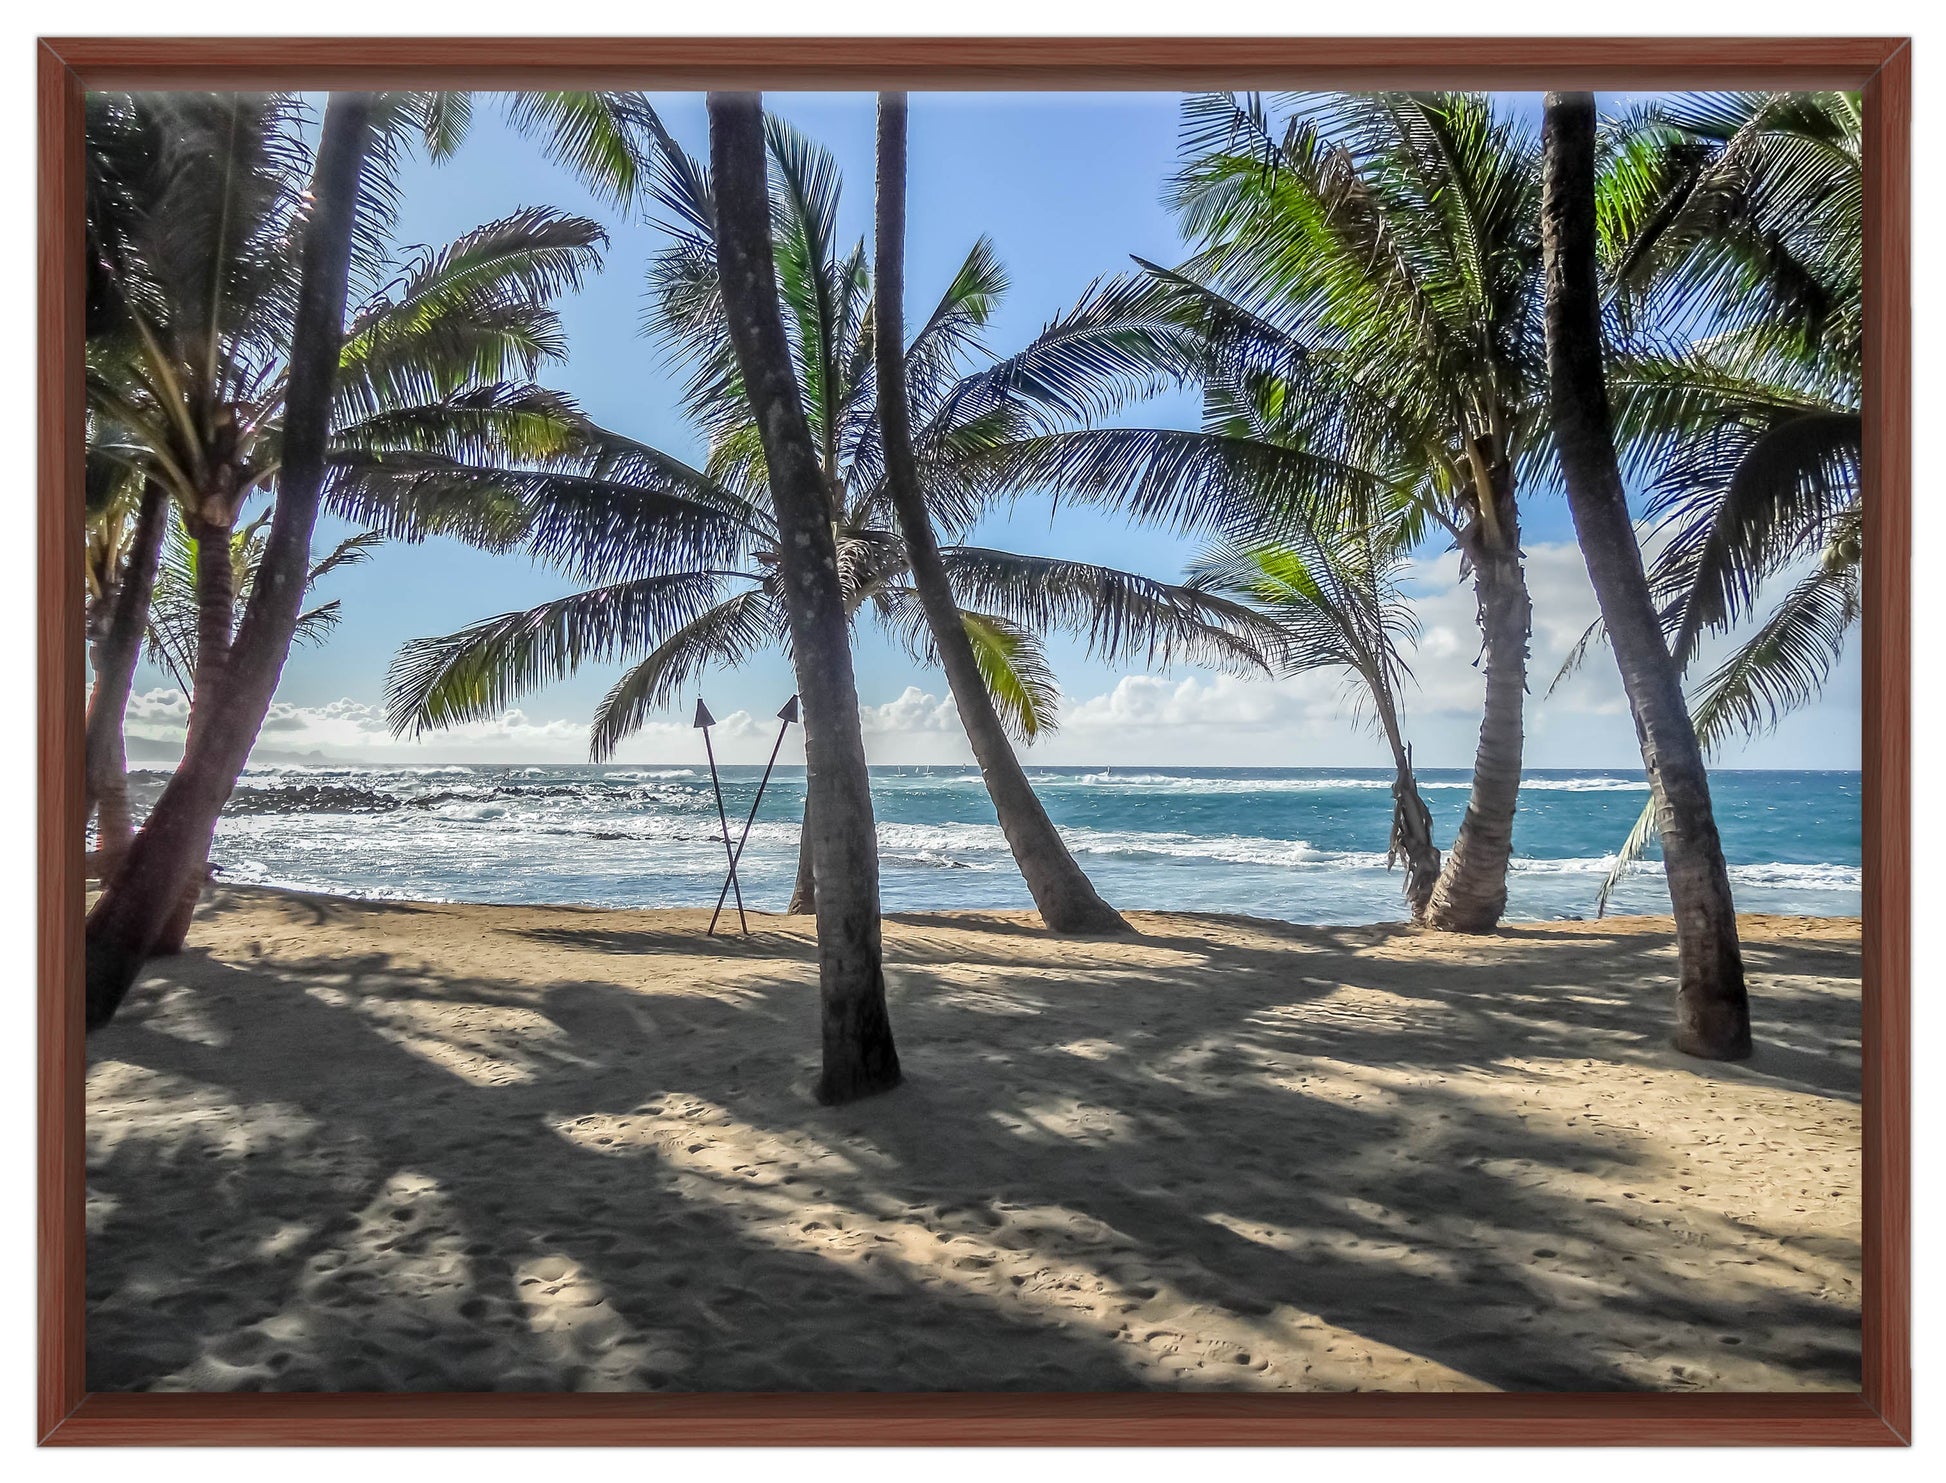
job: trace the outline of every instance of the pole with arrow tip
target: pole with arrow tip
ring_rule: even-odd
[[[794,694],[777,715],[782,723],[773,751],[764,772],[731,861],[732,880],[756,816],[789,726],[799,719],[798,697]],[[713,935],[717,919],[722,910],[731,885],[730,880],[726,880],[710,924],[709,935]]]
[[[717,723],[699,696],[692,728],[702,730],[722,829],[722,839],[729,864],[729,872],[726,888],[735,888],[740,924],[747,935],[747,921],[744,916],[740,887],[736,875],[736,853],[733,849],[728,832],[727,815],[723,800],[717,767],[710,738],[710,728]],[[709,934],[713,936],[714,916]]]

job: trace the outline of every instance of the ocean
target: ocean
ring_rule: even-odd
[[[726,864],[709,774],[702,766],[251,767],[219,825],[214,854],[222,879],[371,898],[664,907],[713,905]],[[1030,777],[1079,862],[1117,907],[1244,913],[1305,923],[1338,924],[1404,919],[1400,873],[1385,870],[1391,780],[1377,770],[1030,767]],[[1716,813],[1741,911],[1851,915],[1860,912],[1861,790],[1858,772],[1723,771],[1711,774]],[[977,773],[970,767],[876,767],[872,770],[886,910],[1031,907]],[[1640,774],[1579,770],[1531,772],[1523,782],[1507,915],[1528,921],[1592,916],[1599,885],[1648,793]],[[738,868],[746,905],[782,911],[793,883],[804,786],[802,768],[777,770]],[[1456,830],[1468,792],[1465,772],[1427,769],[1420,780],[1442,849]],[[1651,861],[1623,882],[1611,911],[1665,913],[1669,903],[1659,863]],[[738,834],[762,769],[723,768],[724,802]],[[139,772],[131,780],[138,818],[159,793],[167,774]]]

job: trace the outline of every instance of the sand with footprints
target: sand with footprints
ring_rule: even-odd
[[[154,965],[114,1025],[88,1043],[88,1383],[95,1389],[1696,1389],[1855,1389],[1859,1373],[1859,934],[1855,919],[1745,918],[1759,1051],[1745,1066],[1704,1066],[1665,1048],[1675,948],[1666,918],[1514,925],[1491,939],[1139,912],[1129,940],[1054,938],[1024,913],[940,913],[887,919],[887,979],[907,1084],[843,1110],[814,1105],[817,997],[810,922],[753,913],[748,938],[705,936],[706,913],[404,904],[225,888],[205,906],[188,954]]]

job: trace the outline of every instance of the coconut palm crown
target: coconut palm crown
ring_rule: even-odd
[[[1520,553],[1518,492],[1545,475],[1548,457],[1538,229],[1538,143],[1530,130],[1473,94],[1300,95],[1276,99],[1210,93],[1184,102],[1183,166],[1171,194],[1194,252],[1175,269],[1138,260],[1139,272],[1101,284],[1043,338],[1067,353],[1011,368],[1021,393],[1084,422],[1170,381],[1201,387],[1206,412],[1200,429],[1086,427],[1030,437],[1006,453],[1015,478],[1232,541],[1279,544],[1279,528],[1312,527],[1321,539],[1407,511],[1397,535],[1411,542],[1441,528],[1459,549],[1478,596],[1487,695],[1470,800],[1431,911],[1438,926],[1490,929],[1503,907],[1519,776],[1530,611]]]
[[[1618,421],[1630,467],[1645,481],[1661,542],[1649,573],[1674,657],[1689,667],[1704,636],[1761,621],[1702,682],[1694,707],[1706,743],[1765,727],[1818,693],[1860,610],[1863,314],[1861,116],[1854,94],[1696,94],[1651,104],[1621,119],[1607,148],[1602,224],[1614,282]],[[1763,613],[1766,586],[1788,576],[1791,586]]]
[[[1599,204],[1605,272],[1610,280],[1611,392],[1626,472],[1647,491],[1646,514],[1655,527],[1648,575],[1672,655],[1685,672],[1695,666],[1706,636],[1735,634],[1731,647],[1690,690],[1691,715],[1705,751],[1768,728],[1817,696],[1839,660],[1862,609],[1862,114],[1854,93],[1682,95],[1645,104],[1614,121],[1604,142]],[[1598,896],[1598,911],[1654,839],[1653,809],[1644,809]],[[1557,684],[1603,636],[1597,623],[1564,664]]]
[[[592,585],[569,596],[406,645],[388,677],[387,714],[402,733],[495,716],[519,694],[594,662],[626,661],[629,666],[596,708],[590,754],[599,761],[658,710],[673,704],[701,672],[787,645],[775,529],[761,444],[727,333],[717,279],[713,210],[706,170],[663,132],[653,192],[670,242],[650,265],[647,327],[662,340],[682,377],[685,407],[709,441],[700,469],[612,431],[587,429],[587,499],[535,549]],[[841,181],[831,154],[773,116],[766,125],[778,294],[829,503],[848,613],[873,617],[925,661],[931,648],[885,481],[874,395],[872,290],[863,242],[844,248],[835,235]],[[1229,667],[1256,666],[1255,620],[1239,603],[1086,562],[1014,554],[958,542],[942,549],[983,676],[1012,733],[1029,740],[1055,724],[1056,689],[1039,635],[1052,627],[1082,633],[1102,658],[1188,659]],[[980,362],[984,328],[1008,285],[989,241],[973,246],[906,349],[916,451],[934,521],[961,535],[1005,488],[982,457],[1030,432],[1037,409]]]
[[[168,487],[193,538],[227,543],[247,502],[276,488],[308,164],[305,105],[291,95],[91,95],[91,331],[88,347],[91,465]],[[388,202],[395,149],[380,151],[361,192],[379,207],[363,216],[353,267],[358,284],[337,373],[327,505],[408,536],[470,499],[472,532],[521,530],[523,476],[565,451],[577,417],[568,401],[533,382],[543,364],[565,358],[565,343],[553,302],[598,267],[606,233],[594,221],[534,207],[477,228],[443,247],[399,255],[391,243]],[[415,497],[429,474],[446,477],[444,504]],[[403,101],[388,111],[395,135],[416,117]]]

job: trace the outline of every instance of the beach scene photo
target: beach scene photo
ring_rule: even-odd
[[[1861,1383],[1861,112],[1852,93],[89,93],[87,100],[87,1388],[176,1392],[1409,1391],[1857,1391]]]

